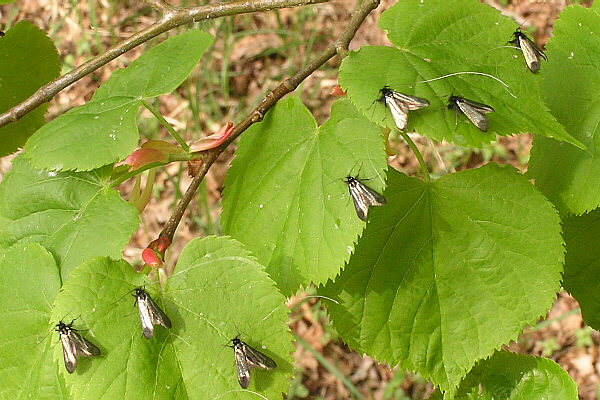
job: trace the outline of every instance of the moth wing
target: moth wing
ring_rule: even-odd
[[[84,338],[79,333],[70,331],[71,339],[75,345],[76,352],[77,356],[82,355],[80,356],[89,357],[98,356],[101,354],[99,348],[92,343]]]
[[[250,372],[245,351],[247,347],[243,345],[239,344],[239,345],[234,346],[234,351],[235,359],[238,381],[241,387],[245,389],[249,386],[250,382]]]
[[[245,349],[246,359],[249,366],[268,370],[276,368],[276,362],[261,352],[245,344]]]
[[[402,93],[397,92],[393,92],[393,98],[405,104],[408,110],[417,110],[426,107],[430,105],[429,101],[426,99],[414,96],[406,95]]]
[[[536,51],[536,47],[528,38],[520,36],[519,38],[520,46],[524,56],[527,65],[532,72],[535,73],[539,70],[540,67],[539,56],[538,56],[541,52]]]
[[[60,339],[63,351],[64,361],[66,370],[71,374],[73,373],[77,365],[77,351],[75,343],[71,339],[71,332],[65,334],[60,333]]]
[[[482,131],[485,132],[487,131],[489,122],[487,118],[484,113],[477,109],[467,102],[461,101],[457,101],[457,104],[460,109],[475,126]]]
[[[359,181],[356,185],[349,185],[349,189],[357,215],[361,220],[366,221],[368,213],[368,204],[366,199],[363,194],[358,188]]]
[[[355,208],[357,214],[361,220],[366,221],[368,214],[368,208],[371,206],[381,206],[386,204],[385,198],[381,195],[358,181],[356,181],[354,185],[350,186],[350,192]]]
[[[381,195],[372,189],[359,182],[359,189],[366,200],[367,206],[382,206],[386,204],[386,199]]]
[[[405,130],[407,126],[408,112],[408,106],[403,102],[391,96],[386,96],[386,104],[389,108],[396,126],[400,130]]]
[[[164,312],[156,304],[151,298],[150,296],[147,296],[147,302],[150,313],[151,320],[153,325],[160,325],[167,329],[171,328],[172,325],[170,320]]]
[[[546,55],[532,40],[527,37],[525,38],[540,58],[541,57],[546,61],[548,60]]]
[[[139,296],[137,298],[137,304],[138,308],[141,327],[142,331],[144,335],[147,339],[152,339],[154,327],[150,307],[148,302],[149,296],[147,295],[143,297]]]

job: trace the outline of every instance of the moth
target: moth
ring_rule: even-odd
[[[349,175],[343,179],[348,185],[349,191],[352,198],[357,215],[361,220],[366,221],[368,214],[368,210],[370,206],[382,206],[386,204],[386,200],[383,196],[366,186],[356,177]]]
[[[234,352],[237,373],[238,381],[241,387],[245,389],[250,385],[250,372],[251,368],[256,368],[270,370],[276,368],[276,364],[274,360],[240,340],[238,336],[231,340],[232,344],[231,348],[233,348]]]
[[[531,72],[535,73],[539,70],[540,66],[540,59],[542,58],[547,61],[547,57],[543,51],[537,47],[535,43],[527,36],[520,31],[521,30],[516,30],[513,34],[513,40],[508,42],[516,47],[520,48],[523,54],[527,65]]]
[[[455,111],[456,118],[459,111],[465,115],[475,126],[483,132],[486,132],[489,124],[488,119],[485,114],[490,112],[494,112],[494,109],[490,106],[460,97],[456,96],[451,96],[448,101],[448,108]]]
[[[65,367],[67,371],[71,374],[75,371],[77,364],[77,360],[79,356],[87,357],[100,356],[100,350],[93,344],[82,336],[76,329],[72,327],[73,321],[69,324],[65,324],[62,320],[56,325],[55,329],[59,334],[63,352]]]
[[[396,126],[400,130],[405,130],[407,126],[408,112],[411,110],[417,110],[431,105],[427,99],[417,97],[404,94],[393,90],[387,86],[386,86],[380,90],[381,97],[375,101],[377,101],[385,104],[389,108]]]
[[[170,320],[167,316],[156,304],[151,297],[142,287],[137,287],[134,296],[136,298],[135,302],[138,308],[140,321],[143,334],[148,339],[152,338],[155,325],[160,325],[167,329],[171,328],[172,325]]]

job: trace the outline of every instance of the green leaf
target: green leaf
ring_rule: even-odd
[[[490,359],[482,361],[470,372],[460,386],[456,400],[479,400],[483,399],[524,400],[538,399],[551,400],[578,400],[576,384],[562,368],[552,360],[545,358],[512,353],[505,351],[498,351]]]
[[[103,354],[100,358],[82,359],[74,374],[69,375],[64,368],[60,369],[74,399],[99,399],[128,398],[133,392],[136,398],[170,399],[174,398],[211,399],[221,396],[228,399],[248,399],[250,394],[240,389],[237,380],[233,351],[225,345],[239,333],[244,341],[273,358],[279,366],[271,371],[252,370],[250,389],[268,398],[275,398],[285,391],[292,373],[291,338],[287,324],[287,310],[284,297],[277,291],[263,269],[240,243],[228,238],[210,238],[192,240],[182,252],[177,268],[162,293],[142,275],[137,274],[125,261],[114,262],[104,258],[94,259],[76,269],[57,298],[53,312],[53,321],[68,316],[79,316],[75,323],[77,329],[87,329],[84,336],[99,347]],[[173,322],[170,330],[156,326],[153,338],[148,341],[141,333],[139,317],[128,292],[142,284]],[[54,355],[57,362],[62,361],[62,348],[55,342]]]
[[[50,122],[37,131],[29,140],[25,146],[25,153],[29,161],[38,168],[53,170],[71,170],[88,171],[123,159],[135,149],[139,140],[139,135],[136,123],[136,113],[141,101],[128,97],[113,97],[103,101],[91,102],[71,110]]]
[[[252,370],[250,389],[269,399],[281,398],[281,393],[286,392],[293,374],[292,339],[287,323],[288,313],[284,298],[258,262],[239,242],[227,237],[210,237],[191,241],[181,253],[175,273],[167,283],[166,292],[176,310],[175,314],[185,329],[178,333],[182,339],[174,342],[178,352],[178,357],[184,369],[184,379],[188,379],[188,390],[200,399],[212,399],[222,395],[228,399],[246,399],[254,397],[242,391],[230,393],[239,388],[232,349],[222,347],[239,334],[243,341],[272,358],[277,364],[277,368],[270,371]]]
[[[600,239],[600,210],[596,210],[582,216],[572,216],[564,220],[563,227],[567,251],[565,261],[565,267],[563,279],[563,285],[567,291],[573,295],[580,305],[584,321],[595,329],[600,331],[600,299],[598,295],[600,291],[600,250],[598,246]]]
[[[4,178],[0,187],[0,219],[4,228],[0,231],[0,247],[7,247],[16,243],[33,241],[41,243],[54,255],[59,265],[62,278],[66,279],[72,269],[84,261],[97,256],[107,256],[120,259],[122,250],[139,226],[137,209],[121,199],[118,192],[106,186],[112,169],[108,167],[84,173],[64,172],[47,172],[34,169],[23,156],[13,159],[13,168]]]
[[[369,178],[368,186],[380,192],[384,185],[386,161],[384,145],[379,128],[361,117],[347,100],[335,102],[331,119],[320,128],[310,113],[297,97],[291,96],[279,102],[261,123],[253,125],[241,138],[234,161],[227,175],[223,197],[222,230],[242,242],[257,256],[284,294],[290,295],[301,286],[311,282],[322,283],[335,276],[349,256],[354,242],[365,225],[357,216],[346,184],[342,179],[349,174],[359,174],[363,178]]]
[[[566,141],[581,146],[579,142],[570,136],[542,104],[539,86],[540,76],[529,73],[521,54],[506,45],[517,26],[493,8],[472,0],[427,1],[418,0],[400,1],[383,13],[379,21],[381,28],[387,31],[389,39],[397,47],[364,47],[345,58],[340,68],[339,82],[353,103],[373,122],[395,128],[390,113],[382,103],[374,103],[380,96],[379,90],[386,85],[399,92],[426,98],[432,103],[429,107],[409,112],[409,129],[439,141],[445,139],[461,145],[478,146],[496,139],[496,134],[504,136],[528,131]],[[452,94],[492,106],[496,111],[489,114],[489,132],[480,132],[464,115],[457,115],[446,107],[448,99]],[[482,74],[492,75],[506,84],[508,88],[493,78]],[[450,74],[455,75],[436,80],[432,80]]]
[[[322,293],[340,302],[328,306],[334,326],[351,347],[387,363],[418,372],[445,390],[456,386],[478,359],[491,355],[493,351],[517,336],[526,325],[533,322],[550,307],[560,286],[563,257],[563,248],[558,215],[549,202],[521,175],[513,167],[488,164],[483,167],[448,175],[429,183],[403,175],[394,170],[389,171],[385,195],[389,203],[373,215],[345,269],[335,281],[327,284]]]
[[[562,212],[581,214],[600,206],[600,115],[600,15],[593,11],[579,6],[572,6],[565,9],[555,23],[553,34],[547,45],[547,52],[550,62],[545,66],[542,84],[544,99],[557,119],[566,127],[567,131],[589,148],[585,151],[539,136],[535,136],[531,153],[528,175],[535,179],[536,185]]]
[[[185,33],[170,38],[148,51],[125,69],[117,71],[98,90],[91,101],[84,105],[73,109],[52,121],[34,133],[25,146],[26,154],[32,165],[42,169],[88,171],[123,159],[135,149],[140,139],[136,123],[136,114],[143,98],[153,97],[175,90],[192,70],[212,41],[212,37],[207,33],[196,30],[191,30]]]
[[[92,100],[97,101],[120,96],[133,97],[138,99],[155,97],[175,90],[191,72],[207,49],[212,45],[214,39],[210,34],[199,30],[190,30],[166,40],[147,51],[126,68],[114,72],[109,80],[102,85],[96,92]]]
[[[0,40],[0,112],[4,112],[25,100],[39,88],[58,76],[60,72],[60,63],[57,50],[52,42],[43,31],[27,21],[21,21],[10,29],[6,33]],[[29,113],[18,121],[0,128],[0,156],[7,155],[22,147],[31,134],[45,123],[44,116],[48,106],[47,102]]]
[[[49,335],[53,328],[49,326],[52,304],[61,286],[59,271],[52,255],[36,242],[14,246],[0,256],[0,269],[2,277],[0,288],[0,306],[4,315],[0,324],[0,334],[3,339],[0,343],[0,397],[6,399],[67,399],[64,382],[57,372],[51,349],[53,335]]]

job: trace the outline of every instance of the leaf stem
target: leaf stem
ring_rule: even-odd
[[[132,177],[137,175],[144,171],[161,166],[166,165],[172,162],[183,161],[188,161],[191,159],[191,155],[186,153],[187,154],[170,154],[168,162],[155,162],[147,164],[135,170],[131,171],[119,176],[114,180],[109,183],[109,187],[115,187]]]
[[[166,120],[159,111],[146,100],[142,98],[142,103],[157,119],[169,132],[186,152],[190,151],[189,150],[189,146],[187,144],[175,130]]]
[[[332,365],[323,355],[314,349],[302,338],[298,335],[292,331],[292,333],[295,339],[301,346],[314,356],[321,365],[330,372],[336,377],[347,387],[349,391],[353,394],[359,399],[364,399],[364,397],[346,376]]]
[[[410,138],[406,132],[402,131],[400,131],[400,133],[414,153],[417,158],[424,175],[424,178],[425,182],[430,182],[431,179],[426,165],[421,153],[420,152],[414,143]]]
[[[178,205],[160,234],[172,240],[178,225],[192,198],[211,165],[215,162],[219,155],[239,136],[254,123],[261,121],[267,111],[275,105],[277,101],[287,94],[295,90],[300,83],[329,60],[337,54],[346,54],[349,43],[369,13],[379,5],[380,0],[364,0],[352,15],[345,29],[334,43],[327,47],[327,49],[294,75],[281,83],[274,89],[267,94],[254,110],[249,113],[239,124],[235,125],[233,132],[229,138],[218,147],[205,152],[203,162]]]
[[[235,1],[205,5],[196,7],[169,7],[169,11],[165,13],[157,22],[137,32],[100,54],[94,57],[62,76],[43,86],[27,99],[0,114],[0,127],[17,121],[40,105],[50,101],[57,93],[126,52],[142,44],[163,33],[180,26],[199,21],[234,15],[259,11],[267,11],[272,9],[293,7],[326,2],[328,0],[237,0]],[[160,1],[156,5],[164,5],[164,2]]]

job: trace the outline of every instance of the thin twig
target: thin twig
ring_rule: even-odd
[[[58,92],[126,52],[147,41],[167,31],[179,26],[198,21],[239,14],[313,4],[322,3],[329,0],[238,0],[227,3],[222,3],[186,8],[171,8],[164,14],[160,20],[136,33],[121,42],[62,76],[43,86],[27,99],[15,106],[0,115],[0,127],[15,122],[42,104],[51,100]]]
[[[253,111],[248,114],[235,128],[231,136],[220,146],[205,153],[202,164],[187,190],[178,204],[176,209],[163,229],[159,236],[167,236],[171,241],[184,213],[208,170],[222,152],[239,136],[253,124],[260,121],[269,109],[273,107],[279,99],[296,89],[301,82],[338,53],[346,53],[349,43],[369,13],[379,5],[380,0],[366,0],[361,5],[352,15],[346,28],[334,43],[327,48],[324,52],[308,64],[300,71],[283,82],[270,92],[266,96]]]

